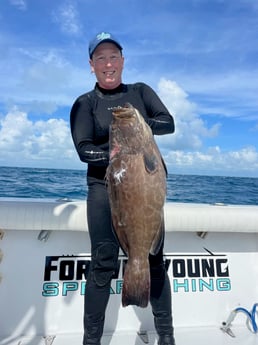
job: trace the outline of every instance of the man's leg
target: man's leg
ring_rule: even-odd
[[[159,337],[158,345],[175,345],[174,332],[172,314],[171,290],[169,278],[166,270],[165,265],[163,258],[163,248],[161,248],[158,254],[154,256],[152,255],[149,256],[150,267],[151,281],[151,285],[150,302],[152,307],[152,311],[154,316],[154,322],[157,333]]]
[[[110,294],[110,288],[112,276],[117,268],[117,264],[119,247],[113,232],[111,224],[111,214],[105,181],[89,178],[88,183],[87,216],[91,245],[91,256],[92,254],[90,269],[87,279],[85,292],[84,313],[84,334],[83,345],[99,345],[103,332],[106,309]]]

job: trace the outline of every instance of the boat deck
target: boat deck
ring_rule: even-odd
[[[258,345],[258,334],[254,334],[252,333],[244,327],[236,327],[232,328],[235,338],[223,332],[219,329],[214,327],[193,327],[191,328],[176,328],[175,332],[176,340],[176,345],[233,345]],[[6,339],[0,342],[1,345],[82,345],[82,334],[60,334],[60,335],[44,337],[19,337],[15,339]],[[102,345],[142,345],[146,344],[153,345],[157,345],[157,335],[153,332],[148,332],[148,342],[144,342],[135,332],[120,332],[122,331],[111,334],[105,334],[102,339]]]

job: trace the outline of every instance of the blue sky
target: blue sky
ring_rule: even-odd
[[[72,144],[69,125],[69,113],[73,102],[79,95],[92,89],[95,81],[88,64],[88,41],[99,31],[109,31],[118,37],[124,49],[125,65],[122,82],[129,83],[141,81],[150,85],[159,95],[174,116],[176,125],[176,134],[156,137],[170,173],[258,177],[258,0],[103,0],[99,2],[92,0],[1,0],[0,8],[0,165],[54,168],[86,169],[86,165],[80,162]]]

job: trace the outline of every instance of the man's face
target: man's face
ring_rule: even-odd
[[[122,80],[122,73],[124,62],[124,58],[121,53],[118,47],[114,43],[109,42],[102,43],[96,48],[90,61],[91,70],[95,73],[99,86],[105,89],[113,89],[117,87],[121,84]]]

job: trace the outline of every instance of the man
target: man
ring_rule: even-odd
[[[84,332],[83,345],[99,345],[103,332],[106,308],[109,298],[111,279],[117,265],[119,246],[112,229],[111,214],[105,178],[106,171],[109,161],[109,128],[112,117],[112,108],[123,105],[128,102],[138,109],[152,129],[153,134],[161,135],[174,132],[174,120],[155,92],[150,87],[143,83],[127,84],[122,84],[122,74],[124,63],[121,44],[112,34],[103,32],[94,37],[89,45],[90,69],[95,74],[97,82],[93,90],[78,97],[71,110],[71,131],[75,147],[81,160],[88,163],[87,178],[88,191],[87,204],[87,216],[88,226],[91,243],[91,252],[92,258],[90,271],[87,278],[84,309]],[[163,245],[158,254],[149,256],[151,279],[150,303],[154,317],[155,327],[159,336],[158,345],[175,345],[172,321],[170,282],[163,262]]]

